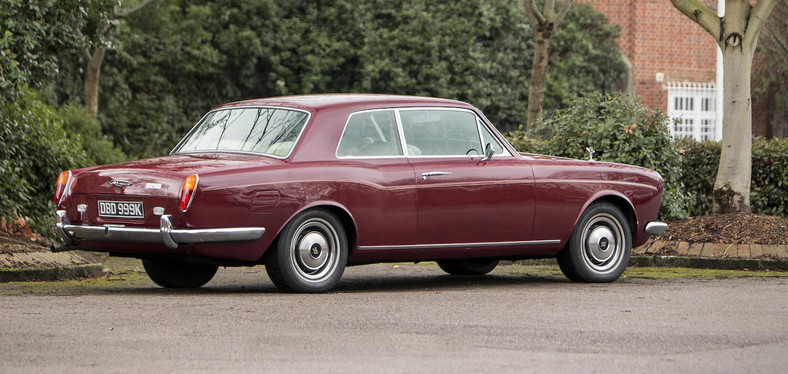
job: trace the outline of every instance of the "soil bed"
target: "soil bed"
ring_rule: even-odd
[[[712,243],[777,245],[788,244],[788,220],[766,215],[734,213],[729,214],[693,217],[683,220],[669,221],[667,231],[659,238],[663,240],[674,240],[690,242]]]

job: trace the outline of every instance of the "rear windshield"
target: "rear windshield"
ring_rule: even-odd
[[[279,157],[287,157],[292,150],[306,123],[309,116],[307,112],[288,109],[274,108],[237,108],[235,109],[218,110],[210,113],[189,133],[173,151],[173,153],[211,152],[219,151],[259,153]]]

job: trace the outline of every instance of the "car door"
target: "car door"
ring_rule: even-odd
[[[361,250],[367,251],[392,247],[396,248],[417,244],[416,208],[417,196],[413,170],[406,158],[402,140],[393,109],[379,109],[353,113],[348,120],[337,148],[336,155],[340,162],[332,168],[336,177],[347,180],[344,187],[338,190],[341,196],[337,200],[342,202],[353,215],[357,226],[357,244]]]
[[[504,245],[521,245],[530,239],[534,216],[534,183],[532,170],[527,161],[515,157],[508,153],[474,112],[466,109],[443,108],[425,109],[404,109],[399,111],[409,161],[415,171],[417,191],[417,212],[418,240],[420,244],[453,247],[480,247]],[[483,160],[484,147],[489,142],[498,152],[489,160]]]

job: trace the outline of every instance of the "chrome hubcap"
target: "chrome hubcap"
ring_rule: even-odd
[[[312,231],[303,236],[303,237],[298,244],[298,250],[299,262],[307,269],[313,271],[318,269],[323,266],[328,258],[328,250],[326,250],[329,246],[327,240],[321,233]]]
[[[592,217],[586,224],[583,229],[583,237],[580,239],[583,246],[583,260],[594,270],[600,272],[607,272],[617,267],[623,256],[625,243],[624,242],[625,235],[622,226],[615,217],[607,213],[601,213]]]
[[[614,234],[610,229],[605,226],[597,226],[590,232],[586,240],[587,251],[590,259],[596,263],[603,263],[611,258],[614,252],[613,248],[616,246]]]
[[[291,258],[295,269],[304,280],[315,282],[323,280],[333,274],[337,266],[339,258],[338,254],[339,242],[338,235],[330,223],[320,218],[311,218],[302,223],[296,230],[290,246]]]

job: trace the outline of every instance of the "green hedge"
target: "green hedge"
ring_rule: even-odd
[[[769,140],[757,138],[753,141],[752,155],[751,210],[755,213],[760,213],[784,218],[788,218],[788,139],[775,139]],[[689,139],[682,139],[676,143],[682,154],[683,183],[692,197],[688,205],[690,215],[706,215],[711,213],[712,207],[712,191],[716,176],[720,155],[721,147],[718,142],[699,142]]]
[[[687,204],[688,213],[692,216],[708,215],[711,211],[712,205],[712,193],[718,166],[721,148],[718,142],[701,142],[688,138],[676,140],[676,145],[681,155],[682,182],[689,197]]]

